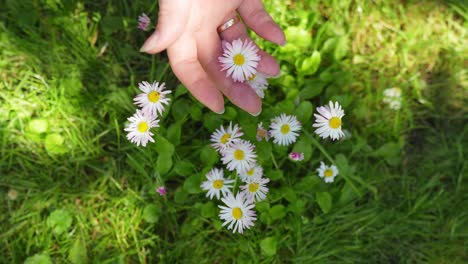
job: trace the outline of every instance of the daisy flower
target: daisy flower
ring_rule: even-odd
[[[267,141],[269,140],[270,136],[269,132],[265,129],[263,127],[263,123],[261,122],[258,124],[256,137],[257,141],[261,141],[263,138]]]
[[[134,99],[135,104],[142,108],[142,112],[156,116],[161,114],[165,109],[163,104],[168,105],[170,100],[166,95],[172,92],[169,90],[163,91],[166,85],[163,83],[160,84],[156,81],[151,84],[145,81],[138,84],[139,88],[143,93],[137,95]]]
[[[260,98],[264,98],[265,95],[264,92],[268,87],[268,83],[266,79],[266,76],[258,72],[255,74],[254,74],[249,78],[248,78],[247,82],[251,88],[255,91]]]
[[[399,110],[401,107],[401,95],[402,93],[400,88],[396,87],[392,88],[389,88],[384,90],[383,93],[384,99],[383,97],[383,102],[389,105],[390,108],[395,110]]]
[[[333,182],[335,177],[337,176],[339,172],[337,167],[334,165],[328,166],[323,163],[325,162],[321,162],[321,164],[319,168],[317,169],[318,175],[319,177],[324,178],[324,179],[326,183]]]
[[[345,135],[341,129],[342,123],[342,117],[344,116],[344,112],[338,102],[334,104],[330,100],[329,105],[322,106],[317,108],[318,114],[313,114],[316,118],[315,122],[312,127],[319,127],[315,131],[320,137],[325,138],[329,137],[333,140],[339,139]]]
[[[221,64],[222,68],[221,70],[223,71],[227,70],[226,77],[232,76],[233,81],[243,82],[247,80],[252,77],[252,75],[256,74],[256,68],[261,57],[257,53],[258,49],[252,42],[248,40],[242,41],[241,39],[237,39],[230,43],[226,42],[223,48],[223,53],[222,57],[217,58]]]
[[[273,138],[274,143],[281,145],[289,145],[295,142],[298,136],[298,131],[302,128],[300,123],[295,116],[283,114],[279,116],[275,117],[270,125],[270,134]]]
[[[239,140],[235,142],[234,141],[233,145],[225,150],[221,159],[223,163],[227,165],[227,169],[231,171],[235,170],[239,172],[247,170],[255,163],[256,154],[254,150],[254,146],[248,141],[244,140]]]
[[[247,178],[246,185],[240,186],[240,188],[248,201],[253,203],[255,201],[261,201],[265,199],[266,197],[266,193],[268,193],[268,187],[267,189],[266,184],[267,182],[268,184],[269,180],[268,178],[256,177]]]
[[[138,18],[138,29],[145,31],[147,30],[151,22],[150,18],[144,13],[142,13]]]
[[[236,123],[233,127],[231,121],[229,125],[226,129],[222,126],[214,132],[211,136],[211,142],[213,142],[214,143],[210,145],[214,148],[219,152],[223,154],[224,150],[231,146],[234,142],[240,139],[240,138],[243,134],[237,124]]]
[[[304,158],[304,153],[296,152],[292,152],[289,154],[289,158],[294,161],[302,161]]]
[[[155,116],[143,114],[140,110],[137,110],[135,114],[128,119],[129,123],[130,122],[124,130],[128,132],[127,137],[131,142],[136,144],[137,146],[141,145],[145,147],[148,141],[154,142],[153,135],[149,130],[154,127],[159,127],[159,121]]]
[[[260,177],[263,175],[263,168],[259,165],[255,163],[256,164],[251,165],[248,169],[240,172],[238,174],[242,181],[246,182],[249,178]]]
[[[221,199],[225,204],[225,206],[218,206],[221,208],[220,217],[224,222],[222,226],[228,225],[228,230],[233,229],[233,233],[238,232],[242,234],[244,229],[250,229],[251,226],[254,226],[254,221],[257,219],[255,211],[252,210],[255,205],[247,201],[243,193],[239,193],[235,196],[229,193],[227,197]]]
[[[233,184],[234,180],[229,180],[224,178],[224,174],[222,169],[213,168],[206,174],[207,180],[201,184],[201,188],[207,192],[206,196],[212,199],[214,195],[219,200],[221,193],[224,198],[227,194],[231,194],[231,190],[229,190],[233,188],[232,182]]]

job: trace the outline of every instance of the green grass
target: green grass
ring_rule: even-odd
[[[0,263],[47,263],[47,258],[56,263],[229,263],[466,263],[468,259],[468,164],[466,154],[468,147],[468,85],[466,63],[468,42],[466,6],[456,1],[264,1],[272,15],[286,31],[288,43],[284,48],[260,41],[260,45],[278,59],[282,68],[282,77],[272,80],[260,118],[255,118],[230,105],[223,117],[211,113],[194,100],[172,74],[165,55],[148,56],[137,51],[149,34],[136,29],[138,15],[144,11],[156,19],[157,1],[25,1],[0,0],[0,216]],[[265,121],[282,112],[298,115],[305,128],[295,148],[306,152],[306,161],[294,164],[285,157],[289,150],[265,143],[257,143],[258,157],[270,179],[268,199],[256,205],[259,218],[254,227],[243,235],[233,234],[219,225],[217,202],[207,200],[199,185],[207,171],[221,162],[208,145],[210,133],[221,124],[233,121],[242,125],[248,139],[254,140],[257,121]],[[126,118],[133,113],[132,99],[137,93],[137,82],[163,80],[173,91],[171,106],[157,132],[157,143],[141,149],[127,141],[123,130]],[[338,142],[323,141],[313,134],[310,108],[325,104],[330,100],[338,100],[345,108],[344,126],[351,134],[351,138]],[[333,161],[341,170],[334,184],[324,184],[315,174],[320,160]],[[382,103],[383,89],[399,86],[404,94],[402,108],[396,112]],[[160,197],[154,189],[163,183],[168,189],[168,197]],[[331,210],[323,203],[323,196],[331,197]]]

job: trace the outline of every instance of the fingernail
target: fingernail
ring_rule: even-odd
[[[151,47],[155,45],[157,40],[157,32],[155,32],[148,38],[140,49],[140,52],[147,52],[151,50]]]
[[[221,111],[217,112],[214,111],[215,113],[221,115],[225,113],[225,109],[224,107]]]
[[[261,108],[259,112],[255,114],[251,114],[252,116],[256,117],[260,115],[262,111],[262,110]]]

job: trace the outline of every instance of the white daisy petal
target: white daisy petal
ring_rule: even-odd
[[[223,44],[223,56],[218,58],[218,60],[221,64],[223,71],[227,70],[226,77],[230,77],[231,76],[233,80],[239,82],[243,82],[247,80],[252,76],[256,74],[256,68],[261,57],[257,54],[259,49],[249,40],[242,41],[241,39],[236,39],[232,43],[227,43]]]
[[[236,124],[233,126],[231,122],[230,122],[228,127],[224,128],[226,127],[221,126],[219,129],[215,130],[211,136],[211,142],[212,142],[211,146],[217,150],[221,154],[234,143],[239,140],[243,133],[240,129],[238,125]]]
[[[279,116],[275,117],[271,122],[270,127],[270,134],[273,138],[273,142],[280,145],[289,145],[295,142],[299,134],[298,133],[301,129],[301,125],[295,116],[283,114]]]
[[[142,112],[146,114],[150,114],[156,116],[161,115],[165,109],[164,105],[168,105],[170,100],[166,95],[172,92],[169,90],[164,91],[165,85],[164,83],[159,84],[156,80],[153,84],[151,84],[145,81],[140,83],[139,84],[139,88],[143,93],[139,94],[134,98],[134,102],[137,106],[141,107]]]
[[[264,98],[264,92],[268,87],[268,83],[266,79],[266,76],[258,72],[255,75],[255,73],[250,77],[249,77],[247,82],[251,88],[255,91],[260,98]]]
[[[246,185],[240,186],[240,188],[244,194],[247,200],[248,201],[253,203],[255,201],[257,202],[265,199],[268,192],[268,187],[267,189],[266,184],[267,182],[268,184],[269,180],[268,178],[256,177],[251,177],[246,179]]]
[[[248,182],[246,181],[250,178],[261,177],[263,176],[263,167],[257,164],[253,164],[245,170],[244,171],[240,171],[238,174],[240,178],[243,182]]]
[[[224,151],[221,160],[226,165],[227,169],[231,171],[235,170],[238,172],[246,171],[255,163],[256,155],[254,150],[254,146],[249,141],[243,140],[239,140],[234,142],[231,146]]]
[[[322,160],[320,167],[317,169],[318,175],[320,178],[324,178],[324,180],[326,183],[333,182],[335,178],[338,174],[339,173],[338,168],[334,165],[329,166],[325,165],[323,161]]]
[[[315,123],[311,126],[315,127],[319,127],[314,132],[324,139],[329,137],[333,140],[337,140],[343,137],[345,135],[342,131],[342,117],[344,116],[344,112],[338,102],[333,103],[330,100],[329,105],[317,107],[318,114],[314,114],[315,118],[316,118]]]
[[[225,220],[222,226],[227,226],[228,230],[233,229],[233,233],[237,232],[242,233],[244,229],[250,229],[250,227],[254,226],[254,221],[257,219],[255,211],[252,210],[253,206],[246,198],[243,193],[238,193],[236,196],[229,194],[225,197],[221,199],[225,204],[227,206],[219,206],[221,210],[219,215],[221,220]]]
[[[226,197],[229,194],[231,194],[231,190],[233,187],[234,180],[229,180],[224,178],[224,174],[222,169],[213,168],[213,169],[209,171],[206,175],[207,180],[201,184],[201,188],[207,192],[206,196],[212,199],[215,195],[218,200],[222,197]]]
[[[141,145],[145,147],[148,141],[154,142],[153,135],[149,130],[154,127],[159,127],[159,121],[156,116],[145,114],[138,109],[132,117],[128,118],[129,123],[124,130],[128,132],[127,137],[131,142],[136,144],[137,146]]]

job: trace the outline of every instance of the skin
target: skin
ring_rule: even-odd
[[[253,115],[258,115],[261,111],[261,100],[251,88],[245,83],[234,82],[231,78],[226,78],[226,72],[221,72],[221,67],[218,59],[222,54],[222,41],[231,42],[236,39],[250,39],[247,33],[246,25],[261,37],[279,45],[285,45],[285,36],[283,32],[265,10],[261,0],[229,0],[225,1],[213,0],[160,0],[158,22],[155,32],[148,38],[140,50],[153,55],[167,49],[169,61],[174,73],[192,94],[196,98],[214,112],[219,113],[224,113],[224,95],[234,104]],[[272,56],[260,50],[261,59],[256,70],[268,76],[278,76],[280,72],[279,65]],[[219,34],[216,29],[238,13],[243,21],[237,23],[223,32]]]

